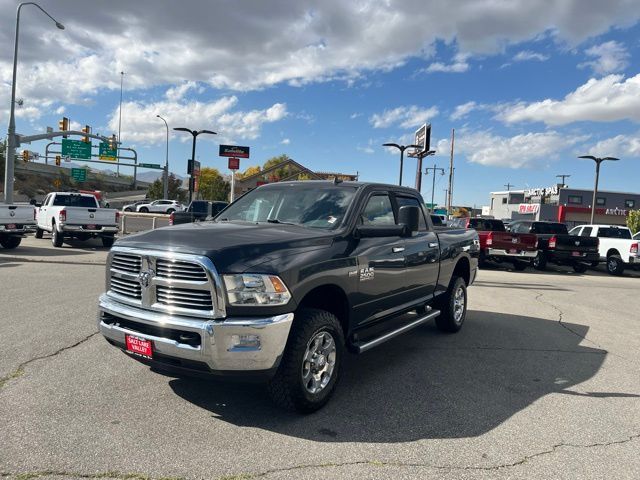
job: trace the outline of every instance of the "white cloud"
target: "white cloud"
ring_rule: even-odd
[[[620,135],[597,142],[595,146],[588,152],[592,155],[599,156],[615,156],[623,159],[626,157],[640,157],[640,132],[637,132],[632,135]]]
[[[579,64],[580,69],[587,67],[592,69],[594,73],[601,75],[623,71],[629,64],[629,54],[623,44],[612,40],[592,47],[586,50],[585,54],[590,57],[594,57],[594,60],[589,61]]]
[[[214,137],[204,135],[202,139],[217,141],[229,141],[233,139],[251,140],[259,137],[262,126],[266,123],[276,122],[286,117],[287,113],[286,104],[277,103],[266,109],[246,111],[231,111],[238,101],[236,96],[221,98],[212,102],[184,101],[172,102],[167,100],[147,104],[140,102],[123,102],[122,140],[128,143],[151,144],[163,142],[166,134],[162,122],[155,117],[159,113],[168,121],[170,128],[182,126],[199,129],[210,129],[219,133]],[[112,131],[117,131],[118,123],[118,109],[116,108],[110,116],[109,127]],[[190,136],[172,132],[173,136],[181,135],[184,141],[191,140]]]
[[[149,0],[114,0],[94,8],[79,8],[76,0],[56,0],[46,7],[68,27],[63,32],[53,28],[49,19],[29,8],[28,20],[21,25],[20,68],[17,87],[29,108],[44,111],[57,108],[59,103],[89,104],[103,90],[119,90],[120,71],[126,71],[125,90],[198,82],[214,87],[242,91],[267,87],[281,83],[299,85],[336,79],[351,81],[369,71],[394,69],[412,58],[429,59],[438,40],[454,45],[463,53],[451,64],[433,63],[430,71],[462,71],[468,68],[467,55],[501,53],[506,46],[521,43],[553,29],[554,37],[573,46],[618,26],[634,25],[640,15],[636,0],[615,0],[592,2],[586,8],[583,0],[567,0],[559,2],[460,0],[453,9],[448,1],[392,2],[327,0],[323,2],[308,0],[293,2],[286,0],[234,2],[233,8],[221,8],[218,2],[193,2],[187,8],[180,2]],[[13,45],[14,16],[3,14],[0,18],[0,46]],[[10,84],[12,48],[2,48],[0,52],[0,86]],[[0,0],[0,11],[9,12],[15,8],[15,0]]]
[[[470,101],[463,104],[461,104],[455,107],[454,112],[450,115],[450,119],[454,121],[465,117],[471,112],[480,106],[474,101]]]
[[[357,112],[350,114],[350,119],[355,119],[360,117],[364,114]]]
[[[410,106],[403,106],[388,110],[378,114],[373,114],[369,120],[370,124],[375,128],[386,128],[390,127],[411,128],[417,128],[422,124],[429,121],[439,113],[437,107],[422,108],[415,105]]]
[[[526,51],[521,51],[516,54],[513,58],[514,61],[522,62],[523,61],[532,61],[530,60],[539,61],[544,61],[548,60],[549,56],[538,52],[529,51],[525,50]]]
[[[466,72],[469,68],[468,60],[471,55],[464,53],[458,53],[453,57],[453,62],[449,64],[445,64],[440,62],[431,63],[424,71],[428,73],[438,72],[451,73],[462,73]]]
[[[497,135],[490,131],[474,131],[462,130],[457,133],[455,143],[455,153],[465,155],[470,162],[486,166],[506,167],[511,168],[532,168],[540,166],[551,160],[558,159],[561,152],[567,148],[586,140],[586,136],[570,136],[554,131],[519,134],[512,137]],[[441,140],[437,145],[437,151],[448,151],[450,147],[448,140]]]
[[[170,101],[175,102],[182,99],[188,92],[190,90],[195,90],[199,93],[201,93],[205,90],[201,87],[199,87],[197,83],[192,81],[188,81],[174,87],[169,88],[165,93],[165,97]]]
[[[610,75],[600,79],[591,79],[586,83],[567,95],[561,100],[548,99],[527,104],[523,102],[505,106],[501,108],[498,118],[508,123],[512,123],[528,121],[539,121],[551,125],[561,125],[579,121],[597,121],[608,122],[629,119],[627,120],[640,121],[640,74],[625,80],[622,75]]]
[[[280,143],[284,145],[289,145],[291,142],[292,141],[288,138],[284,138]]]

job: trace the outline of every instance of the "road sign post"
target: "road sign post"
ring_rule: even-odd
[[[228,159],[228,167],[231,171],[231,184],[230,201],[233,202],[235,198],[235,171],[239,170],[240,166],[240,159],[233,157]]]
[[[117,159],[117,149],[112,149],[109,147],[109,143],[105,142],[101,142],[99,145],[99,156],[100,160],[113,161],[114,163]]]
[[[141,168],[158,169],[164,169],[164,167],[159,164],[141,163],[137,166]]]
[[[72,168],[71,171],[71,177],[75,180],[79,182],[85,182],[87,177],[87,170],[83,168]]]

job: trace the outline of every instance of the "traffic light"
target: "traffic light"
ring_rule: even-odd
[[[83,135],[82,141],[86,143],[91,143],[91,142],[90,138],[85,134],[87,134],[91,133],[91,127],[88,125],[87,125],[81,130],[85,135],[84,137]]]
[[[108,143],[110,151],[111,150],[113,150],[117,148],[117,138],[115,134],[113,134],[109,139]]]
[[[22,156],[23,162],[28,162],[29,160],[29,151],[27,150],[23,150],[22,152]]]
[[[59,122],[59,130],[62,131],[67,131],[69,128],[69,120],[67,117],[63,117]],[[63,138],[67,138],[67,135],[63,135]]]
[[[60,166],[61,164],[61,157],[60,155],[56,155],[55,158],[55,164],[56,166]]]

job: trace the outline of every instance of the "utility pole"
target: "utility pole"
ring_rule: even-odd
[[[423,159],[428,156],[435,155],[436,151],[434,150],[429,150],[429,151],[417,153],[416,155],[410,155],[416,157],[418,161],[417,164],[417,169],[416,176],[415,187],[418,192],[421,192],[422,169]]]
[[[572,175],[559,174],[561,175],[556,175],[557,178],[561,178],[562,180],[562,186],[565,187],[566,187],[565,180],[565,178],[568,178]]]
[[[437,171],[440,171],[441,175],[445,175],[445,170],[442,168],[438,168],[435,163],[433,167],[427,167],[425,170],[425,175],[429,175],[429,171],[433,172],[432,184],[431,201],[431,211],[433,211],[435,186],[435,175]]]
[[[453,166],[454,162],[454,149],[455,133],[455,129],[452,129],[451,141],[450,158],[449,177],[449,181],[446,202],[447,215],[451,214],[452,206],[453,182],[454,168]]]
[[[509,192],[511,188],[515,186],[515,185],[508,183],[503,185],[505,186],[503,187],[507,188],[508,193]]]
[[[123,79],[125,74],[126,73],[122,71],[120,72],[121,78],[120,93],[119,112],[118,135],[118,144],[120,144],[121,140],[121,131],[122,115],[122,111],[123,89]],[[117,166],[117,175],[119,178],[119,163]],[[119,157],[119,150],[117,154]]]

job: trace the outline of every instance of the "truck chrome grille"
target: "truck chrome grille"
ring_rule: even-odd
[[[134,273],[139,273],[141,269],[142,262],[142,258],[138,255],[133,255],[127,254],[117,253],[112,256],[111,262],[111,268],[123,271]]]
[[[156,275],[161,278],[190,281],[207,282],[207,276],[205,271],[200,265],[185,261],[160,258],[156,259]]]
[[[180,315],[215,318],[225,318],[225,302],[220,279],[214,266],[208,258],[200,256],[170,252],[151,251],[116,246],[112,248],[108,261],[107,276],[108,294],[117,301],[141,308]]]
[[[190,289],[176,288],[169,286],[165,286],[157,285],[156,292],[157,302],[167,306],[192,309],[197,310],[212,310],[213,305],[210,291]]]

